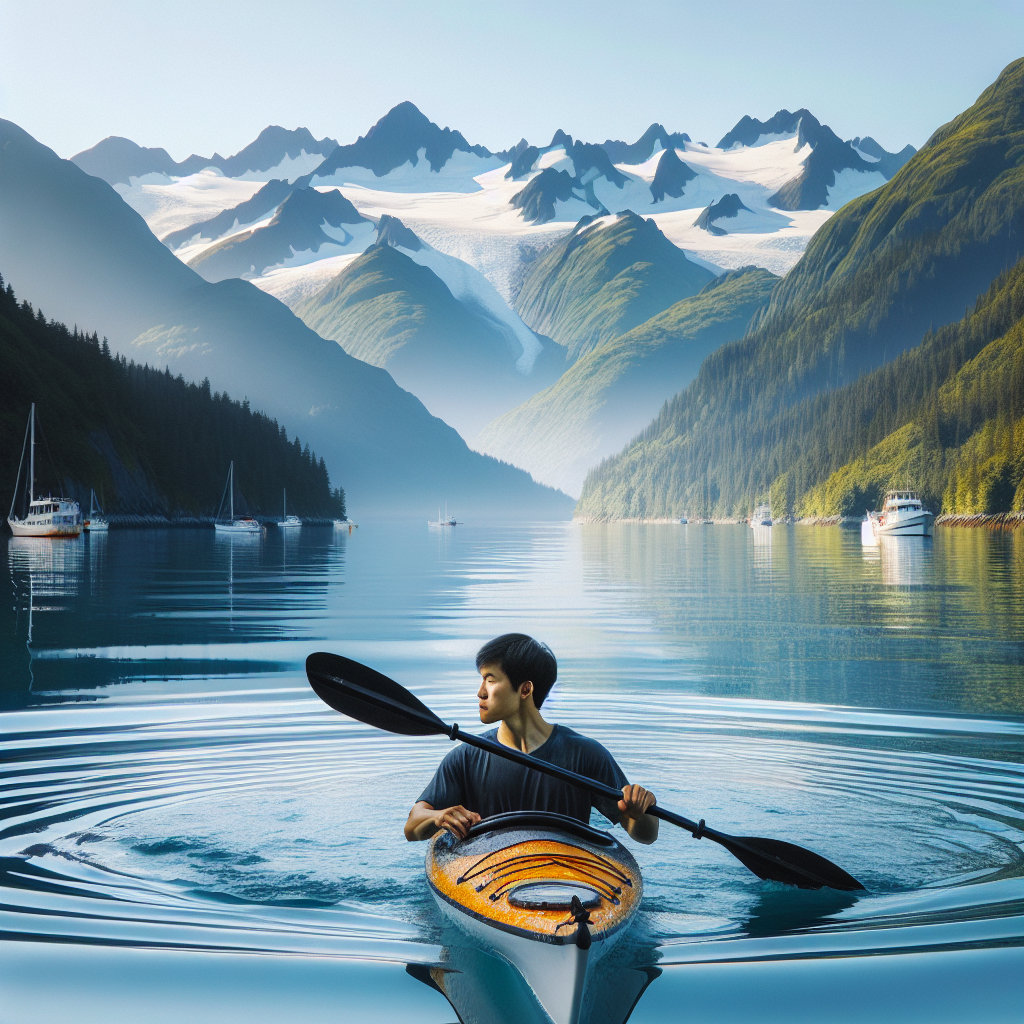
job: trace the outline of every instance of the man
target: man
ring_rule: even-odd
[[[657,840],[659,820],[645,812],[656,803],[654,794],[638,785],[631,785],[604,746],[563,726],[547,723],[539,711],[557,676],[557,662],[549,647],[523,634],[513,633],[496,637],[480,649],[475,662],[482,680],[477,694],[481,722],[500,725],[484,735],[500,743],[622,790],[622,799],[614,801],[465,744],[452,749],[442,761],[433,778],[411,810],[404,831],[408,841],[427,839],[443,828],[461,839],[475,823],[502,812],[535,810],[557,812],[588,823],[592,805],[611,821],[619,821],[634,840],[647,845]]]

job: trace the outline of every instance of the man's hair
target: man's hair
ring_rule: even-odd
[[[518,691],[522,683],[528,680],[533,683],[533,695],[535,706],[540,707],[557,678],[557,662],[551,650],[547,645],[521,633],[510,633],[496,637],[481,647],[476,657],[476,666],[478,670],[487,665],[498,665],[509,679],[514,689]]]

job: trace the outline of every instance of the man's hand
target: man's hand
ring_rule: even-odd
[[[457,839],[464,839],[471,827],[482,820],[478,813],[468,810],[461,805],[457,805],[436,812],[433,820],[437,829],[445,829],[453,834]]]
[[[437,810],[424,801],[419,801],[412,808],[404,829],[406,839],[412,841],[428,839],[441,829],[449,831],[459,839],[463,839],[473,825],[482,820],[480,815],[459,805]]]
[[[623,787],[623,797],[618,802],[618,808],[622,816],[621,820],[628,833],[634,840],[644,844],[651,844],[657,839],[659,831],[659,820],[645,813],[656,803],[655,795],[639,785],[631,784]]]

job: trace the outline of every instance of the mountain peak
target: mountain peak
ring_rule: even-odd
[[[447,127],[443,129],[429,119],[410,101],[404,101],[395,106],[354,143],[337,147],[317,170],[315,176],[319,181],[328,178],[338,170],[348,167],[368,168],[378,178],[408,163],[415,166],[419,159],[419,152],[423,150],[431,171],[439,172],[457,150],[488,159],[492,154],[485,147],[470,145],[462,134]]]
[[[414,232],[410,229],[398,218],[386,214],[381,216],[377,224],[377,240],[375,245],[380,246],[400,247],[410,251],[420,251],[424,246]]]
[[[635,143],[629,144],[616,140],[607,140],[601,145],[614,164],[637,164],[646,161],[654,154],[656,145],[660,144],[663,149],[667,150],[682,146],[691,139],[686,133],[669,133],[660,123],[653,123]]]

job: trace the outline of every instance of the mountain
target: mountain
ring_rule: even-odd
[[[613,217],[583,217],[571,232],[531,264],[514,307],[527,325],[566,348],[571,361],[629,330],[682,299],[698,293],[715,275],[690,261],[650,220],[627,211]]]
[[[349,354],[388,371],[399,385],[416,395],[426,407],[470,440],[499,412],[511,408],[555,380],[564,366],[564,354],[555,346],[536,337],[506,308],[482,274],[423,243],[396,218],[383,216],[377,227],[377,241],[319,292],[295,306],[296,315],[323,337],[336,340]]]
[[[90,325],[108,335],[115,351],[195,380],[208,378],[214,391],[226,391],[295,429],[326,461],[332,473],[345,483],[350,509],[357,515],[423,515],[446,495],[461,514],[494,515],[496,493],[504,514],[561,518],[572,508],[569,498],[534,484],[525,473],[470,451],[455,430],[430,415],[416,398],[400,388],[386,372],[348,356],[336,343],[320,338],[274,298],[240,279],[209,284],[174,256],[109,185],[61,159],[14,124],[0,120],[0,267],[17,292],[33,295],[51,318]]]
[[[206,248],[187,263],[205,279],[213,283],[231,277],[260,276],[267,269],[315,254],[323,256],[339,254],[359,236],[366,236],[373,227],[337,189],[321,192],[310,187],[291,190],[268,223],[227,237]]]
[[[293,172],[286,177],[295,178],[313,169],[308,164],[316,165],[337,146],[337,141],[327,138],[317,141],[305,127],[290,131],[278,126],[269,126],[251,143],[232,157],[225,158],[216,153],[210,158],[192,155],[180,163],[174,161],[164,149],[144,148],[125,138],[111,136],[89,149],[77,154],[70,159],[88,174],[101,178],[109,184],[130,184],[132,178],[142,178],[149,174],[169,176],[187,176],[208,167],[215,167],[228,177],[244,177],[248,174],[274,171],[283,167]]]
[[[719,511],[739,511],[789,470],[795,456],[774,439],[786,436],[794,409],[822,394],[843,388],[922,341],[929,330],[958,320],[1002,272],[1024,256],[1024,59],[1009,65],[972,107],[934,133],[926,145],[885,186],[846,205],[822,226],[796,267],[782,280],[747,337],[710,355],[693,383],[671,401],[640,439],[590,475],[577,512],[585,516],[664,515],[711,500]],[[792,486],[803,495],[837,467],[824,456]],[[833,427],[824,415],[813,420],[823,438]]]
[[[528,175],[543,162],[545,166],[509,201],[512,206],[522,211],[523,219],[528,223],[541,224],[556,218],[556,204],[578,199],[600,214],[606,216],[609,212],[595,194],[595,182],[601,179],[621,189],[628,179],[614,167],[604,148],[576,141],[559,129],[554,135],[551,144],[543,149],[528,148],[515,161],[506,176],[516,178]]]
[[[802,108],[794,112],[782,109],[765,123],[745,115],[720,141],[717,148],[722,150],[763,145],[767,142],[794,137],[797,152],[805,146],[812,147],[799,174],[781,188],[769,199],[772,205],[784,210],[807,210],[818,209],[830,203],[829,191],[836,187],[838,178],[845,172],[882,175],[882,180],[888,180],[915,151],[909,145],[899,154],[889,154],[872,139],[864,140],[865,148],[858,148],[854,142],[842,142],[828,126],[820,123],[808,110]]]
[[[658,148],[668,151],[678,147],[683,148],[685,143],[690,142],[690,137],[684,133],[670,133],[660,124],[654,122],[635,143],[629,144],[615,140],[607,140],[601,145],[613,163],[632,165],[644,162],[654,155]]]
[[[46,319],[27,302],[19,305],[13,291],[5,291],[0,277],[0,373],[4,380],[4,404],[0,416],[0,473],[12,484],[17,476],[29,407],[36,402],[48,458],[37,458],[36,494],[52,489],[88,507],[91,487],[97,492],[106,513],[215,515],[228,463],[234,459],[239,487],[236,503],[244,514],[278,514],[282,487],[287,487],[292,511],[303,516],[345,516],[344,491],[331,488],[325,464],[273,420],[222,394],[212,395],[208,382],[194,385],[167,373],[113,357],[99,339]]]
[[[704,209],[694,223],[694,226],[702,228],[716,235],[725,235],[727,231],[716,223],[718,220],[736,218],[741,211],[751,212],[742,202],[737,194],[732,193],[724,196],[716,202],[711,204]]]
[[[284,179],[272,179],[260,188],[251,198],[222,211],[210,218],[189,224],[188,226],[166,234],[161,240],[172,250],[191,241],[204,238],[214,241],[226,234],[252,224],[270,215],[295,188]]]
[[[447,128],[442,129],[423,115],[413,103],[406,101],[393,108],[353,144],[340,146],[316,169],[309,182],[314,185],[359,183],[379,188],[381,178],[390,178],[389,185],[402,191],[413,184],[424,191],[460,185],[456,190],[479,188],[471,181],[475,175],[500,166],[504,161],[490,153],[485,147],[469,144],[462,134]]]
[[[897,153],[890,153],[882,147],[871,137],[858,138],[850,140],[850,144],[865,159],[877,161],[878,168],[888,180],[917,152],[913,146],[907,145]]]
[[[697,177],[696,172],[680,159],[674,148],[666,148],[659,159],[654,177],[650,185],[651,194],[655,203],[663,202],[666,197],[679,198],[683,196],[686,184]]]
[[[616,339],[603,343],[576,361],[554,384],[488,425],[477,439],[476,448],[528,470],[538,480],[572,494],[579,494],[588,469],[617,452],[649,422],[666,400],[692,380],[706,356],[725,343],[743,336],[755,312],[766,304],[778,278],[763,269],[747,268],[714,278],[695,296],[682,300]]]

